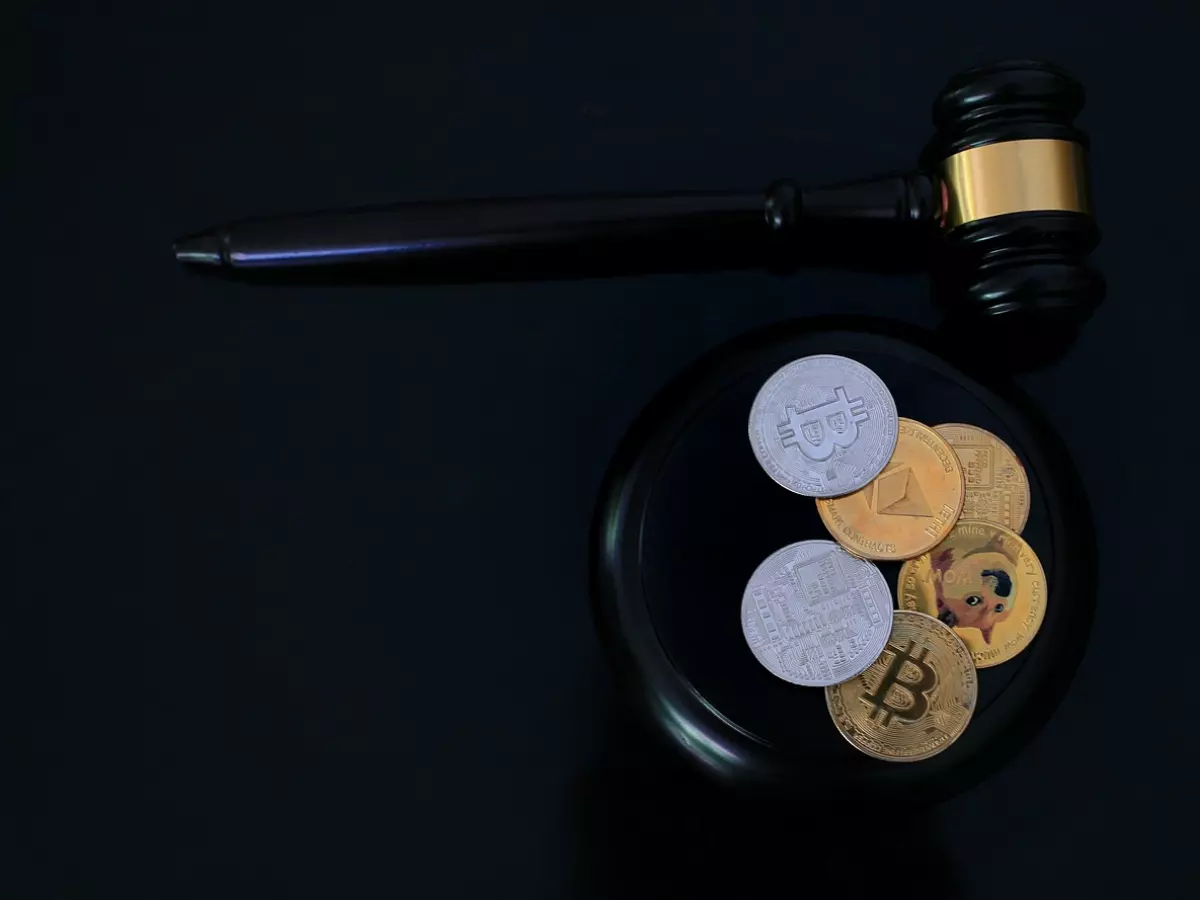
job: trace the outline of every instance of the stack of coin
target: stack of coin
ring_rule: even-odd
[[[965,731],[977,701],[978,669],[998,665],[1018,655],[1034,637],[1045,615],[1046,579],[1037,555],[1020,535],[1030,509],[1030,486],[1018,457],[1000,438],[981,428],[959,423],[930,426],[900,416],[886,384],[864,364],[841,356],[820,355],[796,360],[776,372],[761,388],[750,411],[749,436],[756,459],[773,480],[795,494],[815,498],[820,518],[836,541],[803,539],[772,554],[753,572],[742,598],[743,634],[756,659],[773,675],[798,685],[824,687],[831,719],[853,747],[879,760],[917,762],[941,752]],[[900,609],[895,611],[885,578],[872,560],[903,561],[898,586]]]

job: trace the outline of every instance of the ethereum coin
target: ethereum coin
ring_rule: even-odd
[[[774,373],[758,392],[749,417],[749,438],[757,460],[772,479],[792,492],[813,497],[833,497],[860,489],[881,472],[891,457],[897,441],[897,411],[889,390],[873,371],[852,359],[831,355],[816,355],[795,360]]]
[[[881,474],[863,488],[849,495],[816,501],[820,517],[833,536],[851,552],[867,558],[887,560],[907,559],[924,553],[944,539],[958,520],[964,501],[964,481],[959,459],[950,445],[932,429],[918,422],[902,417],[898,420],[899,435],[895,452]]]
[[[893,603],[886,581],[876,565],[851,555],[833,541],[811,540],[788,545],[767,558],[753,573],[743,595],[741,611],[744,636],[755,657],[771,674],[797,685],[826,686],[850,678],[866,669],[882,651],[892,627]]]

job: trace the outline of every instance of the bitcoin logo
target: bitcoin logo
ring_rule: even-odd
[[[928,651],[924,646],[914,653],[917,645],[910,639],[904,649],[890,642],[886,647],[894,654],[891,665],[873,693],[862,695],[862,701],[874,707],[868,716],[869,721],[879,716],[878,722],[885,727],[893,716],[911,722],[919,720],[927,713],[929,706],[928,694],[937,686],[936,671],[924,661]],[[888,698],[893,686],[909,695],[911,702],[905,706],[892,705]],[[914,666],[920,674],[920,680],[914,682],[901,677],[906,665]]]
[[[871,418],[863,397],[849,399],[845,386],[837,386],[833,400],[800,409],[790,406],[786,407],[786,421],[777,427],[783,447],[795,446],[808,458],[815,461],[824,461],[830,458],[837,448],[849,448],[858,438],[860,426]]]
[[[975,707],[978,693],[977,674],[968,648],[950,628],[929,615],[902,609],[894,612],[893,625],[885,650],[862,675],[826,688],[826,701],[834,724],[853,747],[874,758],[892,762],[913,762],[941,753],[963,733]]]

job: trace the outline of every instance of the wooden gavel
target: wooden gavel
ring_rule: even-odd
[[[784,270],[808,264],[875,269],[930,269],[934,298],[951,321],[971,325],[984,318],[1016,335],[1030,328],[1074,331],[1102,299],[1105,283],[1086,258],[1100,239],[1088,195],[1085,159],[1087,138],[1072,122],[1084,105],[1083,87],[1059,67],[1024,59],[975,68],[952,78],[932,108],[936,133],[921,155],[918,171],[814,189],[781,179],[763,191],[454,201],[404,204],[243,221],[178,240],[174,253],[181,262],[216,268],[230,275],[327,281],[372,274],[387,281],[470,280],[761,266]]]

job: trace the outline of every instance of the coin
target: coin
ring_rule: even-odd
[[[901,566],[898,586],[901,609],[921,611],[938,619],[953,629],[972,652],[977,668],[994,666],[1013,658],[1029,644],[1042,624],[1047,600],[1047,581],[1041,563],[1029,544],[1013,531],[991,522],[960,522],[947,538],[930,552]]]
[[[937,425],[934,430],[949,442],[960,459],[964,474],[966,493],[961,519],[996,522],[1020,534],[1028,518],[1030,507],[1030,488],[1024,467],[1012,449],[997,436],[980,427],[958,423]]]
[[[851,552],[863,557],[885,560],[907,559],[924,553],[944,539],[958,519],[964,500],[963,474],[958,458],[950,445],[931,428],[913,420],[901,417],[898,421],[898,438],[895,451],[882,472],[866,486],[848,495],[816,501],[820,517],[832,535]]]
[[[792,492],[813,497],[832,497],[862,488],[884,468],[896,447],[897,411],[889,390],[873,371],[852,359],[831,355],[816,355],[795,360],[774,373],[757,393],[749,418],[749,438],[757,459],[771,478]]]
[[[881,652],[891,629],[893,602],[886,580],[875,564],[855,557],[830,540],[809,540],[789,545],[773,553],[756,568],[744,592],[741,610],[744,637],[759,662],[775,676],[797,685],[822,686],[833,684],[864,671]]]
[[[953,631],[927,615],[898,609],[885,650],[864,673],[826,689],[826,701],[836,727],[855,748],[878,759],[893,762],[912,762],[926,759],[945,750],[965,731],[977,703],[978,677],[970,653]]]

